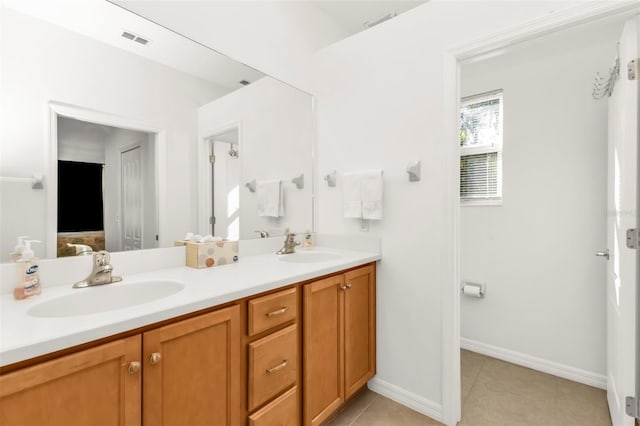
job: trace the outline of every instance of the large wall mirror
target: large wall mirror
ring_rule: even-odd
[[[18,236],[27,235],[44,243],[35,250],[42,258],[80,255],[103,249],[115,251],[168,247],[189,232],[239,239],[281,235],[285,229],[312,230],[312,149],[313,131],[312,96],[263,74],[110,2],[36,1],[4,0],[1,17],[2,143],[0,147],[0,260],[6,262]]]

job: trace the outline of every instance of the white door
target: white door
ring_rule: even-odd
[[[635,353],[636,269],[636,250],[626,248],[626,230],[637,227],[637,195],[638,187],[637,160],[638,130],[638,102],[639,98],[638,81],[627,79],[627,64],[634,58],[638,58],[638,25],[640,19],[636,17],[625,24],[619,47],[621,72],[612,95],[609,99],[608,186],[608,246],[611,250],[611,255],[607,270],[607,395],[613,426],[633,426],[633,419],[625,414],[625,397],[635,395]]]
[[[123,250],[134,250],[142,248],[142,225],[143,203],[141,153],[141,149],[139,146],[121,153],[121,188],[122,246]]]

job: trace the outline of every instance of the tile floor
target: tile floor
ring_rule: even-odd
[[[457,426],[611,426],[605,391],[573,382],[468,351],[461,350],[462,368],[462,420]],[[328,426],[408,426],[441,425],[439,423],[373,392],[366,389],[352,401]]]

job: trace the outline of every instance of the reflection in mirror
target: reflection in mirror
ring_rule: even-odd
[[[155,134],[125,129],[58,116],[57,122],[58,182],[57,257],[81,255],[100,250],[117,251],[157,247],[157,227],[155,161]]]
[[[170,246],[190,231],[233,238],[257,238],[256,229],[266,228],[276,233],[284,227],[312,228],[312,202],[310,189],[293,195],[287,179],[302,172],[311,181],[312,127],[298,124],[296,113],[285,108],[303,108],[310,118],[312,97],[109,2],[81,2],[64,0],[32,1],[7,0],[2,3],[1,24],[2,144],[0,148],[0,261],[6,261],[20,234],[43,241],[45,249],[36,253],[41,257],[79,255],[104,248],[111,251]],[[286,216],[259,221],[255,200],[243,184],[250,180],[282,180]],[[271,127],[256,123],[256,117],[269,116],[271,108],[277,112]],[[206,110],[217,109],[217,120],[202,121]],[[44,175],[44,186],[32,185],[31,175]],[[288,101],[290,93],[297,93],[305,106]],[[212,153],[219,160],[215,167],[208,162]],[[291,132],[295,132],[296,147],[291,148]],[[233,110],[229,114],[221,110],[223,105]]]

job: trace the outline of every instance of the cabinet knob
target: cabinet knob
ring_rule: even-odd
[[[346,291],[347,289],[348,288],[344,285],[341,285],[340,288],[342,291]]]
[[[161,359],[162,358],[161,353],[157,352],[153,353],[152,353],[149,359],[151,365],[155,365],[159,363]]]
[[[128,367],[128,370],[129,374],[137,374],[140,370],[141,366],[140,362],[136,362],[131,362]]]
[[[352,288],[352,284],[351,283],[347,283],[346,286],[347,289],[351,289]]]

